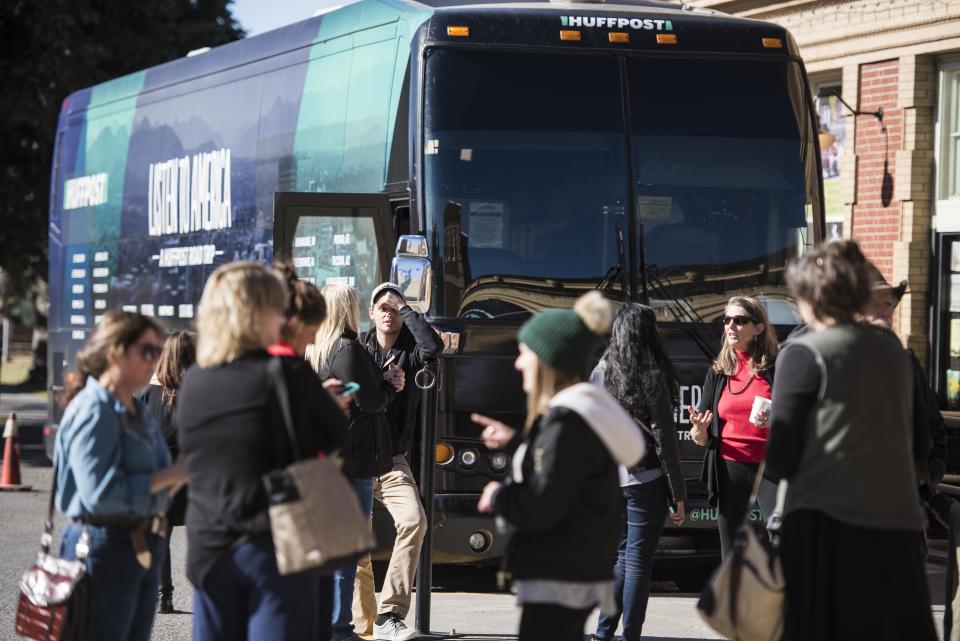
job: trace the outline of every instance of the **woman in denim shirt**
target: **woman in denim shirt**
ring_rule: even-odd
[[[75,558],[78,541],[87,537],[89,550],[85,560],[88,579],[87,632],[84,638],[102,641],[149,641],[156,606],[160,567],[165,549],[157,532],[163,532],[163,516],[171,493],[187,480],[182,464],[170,466],[170,457],[156,421],[148,407],[132,395],[149,381],[161,348],[161,328],[154,320],[136,313],[113,311],[106,313],[77,357],[78,376],[57,435],[54,463],[57,476],[56,506],[71,521],[62,534],[60,553],[66,558]]]

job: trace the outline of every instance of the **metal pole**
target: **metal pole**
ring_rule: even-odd
[[[436,383],[421,391],[421,447],[420,470],[420,494],[427,522],[427,531],[421,548],[416,587],[416,628],[424,635],[430,634],[430,626],[432,578],[432,542],[434,510],[434,478],[435,472],[434,455],[436,436]],[[436,362],[429,362],[426,366],[433,375],[434,382],[438,373]]]

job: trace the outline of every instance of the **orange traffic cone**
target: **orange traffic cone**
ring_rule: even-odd
[[[0,491],[23,491],[30,490],[32,486],[21,484],[19,449],[17,442],[18,427],[15,413],[11,413],[8,417],[3,434],[5,441],[2,472],[0,479]]]

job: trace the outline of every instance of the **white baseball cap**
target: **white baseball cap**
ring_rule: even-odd
[[[373,293],[372,291],[370,302],[371,306],[375,304],[376,300],[386,291],[392,291],[397,294],[400,298],[406,302],[404,298],[399,285],[391,282],[384,282],[374,288]]]

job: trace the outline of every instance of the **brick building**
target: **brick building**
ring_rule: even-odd
[[[824,133],[823,165],[828,234],[856,238],[892,284],[907,279],[910,288],[898,310],[898,329],[905,342],[927,363],[938,394],[953,407],[960,410],[960,0],[687,0],[692,5],[779,24],[790,30],[800,47]],[[838,92],[848,104],[862,111],[883,110],[882,122],[873,115],[852,116],[833,94]]]

